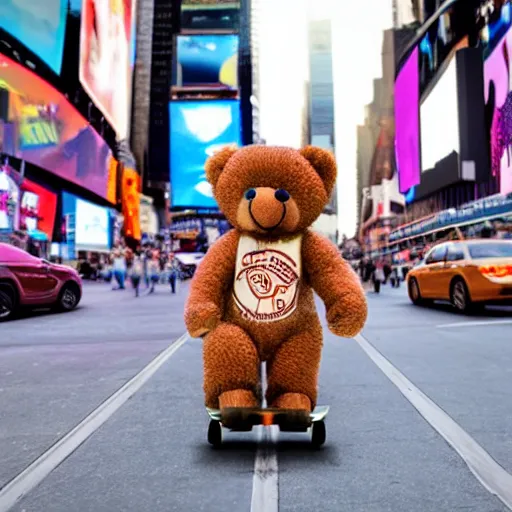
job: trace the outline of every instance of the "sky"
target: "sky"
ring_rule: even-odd
[[[336,156],[338,164],[338,229],[340,235],[354,236],[357,222],[357,125],[364,123],[364,106],[372,101],[373,91],[373,79],[382,76],[382,49],[383,31],[392,27],[392,0],[366,0],[362,2],[350,0],[253,0],[253,27],[258,31],[253,34],[259,48],[260,91],[258,97],[261,106],[260,119],[260,133],[269,145],[282,145],[301,148],[301,126],[305,96],[305,84],[309,81],[308,52],[308,19],[331,19],[332,25],[335,138]]]
[[[383,31],[392,27],[392,0],[367,0],[363,2],[332,0],[309,0],[309,14],[311,19],[331,19],[332,26],[335,138],[336,157],[338,164],[338,229],[341,236],[354,237],[357,221],[357,125],[364,123],[364,106],[372,101],[373,91],[373,79],[382,77],[382,45]]]

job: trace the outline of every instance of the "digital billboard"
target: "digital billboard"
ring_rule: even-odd
[[[394,89],[395,131],[395,150],[398,169],[400,192],[405,193],[420,182],[420,152],[419,143],[420,135],[419,130],[420,126],[419,113],[419,63],[418,59],[419,51],[417,46],[402,68],[396,80]]]
[[[36,183],[24,178],[21,186],[20,215],[20,228],[25,230],[29,233],[39,231],[45,233],[50,241],[53,236],[54,226],[57,208],[57,194]]]
[[[512,192],[512,74],[511,67],[512,45],[512,30],[509,30],[484,63],[484,85],[485,100],[489,122],[489,133],[491,157],[491,172],[499,185],[500,193],[505,194]]]
[[[451,155],[460,155],[460,144],[457,71],[456,59],[453,58],[430,93],[423,101],[420,108],[421,130],[421,164],[422,172],[432,171],[440,161]]]
[[[66,240],[69,247],[68,251],[70,254],[76,251],[104,251],[110,249],[111,233],[110,213],[109,209],[84,200],[70,193],[62,193],[62,199],[63,203],[62,208],[63,214],[65,219],[64,228],[66,232]]]
[[[238,86],[238,56],[239,36],[234,34],[227,34],[223,35],[177,35],[177,50],[178,68],[175,74],[175,85],[182,86],[192,86],[223,87],[235,90]]]
[[[79,78],[84,89],[116,132],[119,139],[125,139],[128,135],[130,120],[130,112],[134,55],[134,40],[133,33],[135,29],[134,19],[136,10],[136,0],[83,0],[81,15],[80,53]]]
[[[193,101],[174,101],[169,103],[171,128],[170,133],[170,156],[172,207],[217,208],[210,184],[207,182],[204,167],[206,159],[217,151],[228,145],[241,145],[240,110],[240,104],[238,100],[197,100]]]
[[[67,8],[68,0],[0,0],[0,29],[4,30],[18,40],[43,61],[58,75],[61,71],[66,25]]]
[[[108,146],[98,134],[63,95],[46,82],[27,69],[4,56],[0,54],[0,92],[8,95],[8,114],[0,119],[0,151],[24,160],[49,171],[60,177],[83,187],[106,199],[109,186],[109,171],[112,154]]]

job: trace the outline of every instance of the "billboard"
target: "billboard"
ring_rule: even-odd
[[[512,74],[511,67],[512,45],[512,30],[509,30],[484,63],[484,91],[488,122],[491,157],[491,173],[499,185],[499,193],[506,194],[512,192]]]
[[[420,108],[421,130],[421,164],[422,172],[427,172],[434,169],[439,162],[451,155],[460,155],[459,106],[456,59],[452,58],[448,66],[430,93],[423,101]]]
[[[67,8],[68,0],[46,0],[42,1],[28,0],[1,0],[0,5],[0,29],[4,30],[19,41],[43,61],[58,75],[61,71],[66,26]]]
[[[129,132],[133,66],[134,60],[136,0],[83,0],[81,15],[80,53],[79,76],[82,86],[115,131],[120,140],[127,138]]]
[[[396,80],[394,89],[395,129],[395,149],[398,171],[400,192],[404,193],[420,182],[420,154],[419,141],[420,137],[419,100],[419,63],[418,59],[419,51],[417,46],[402,68]]]
[[[48,240],[52,240],[57,208],[57,194],[36,183],[25,178],[21,184],[20,219],[20,228],[25,230],[30,234],[37,231],[42,232],[48,237]]]
[[[62,178],[85,188],[106,199],[110,177],[109,172],[112,154],[108,146],[98,134],[63,95],[46,82],[27,69],[4,56],[0,54],[0,93],[8,96],[8,112],[0,120],[0,151],[38,166],[49,171]]]
[[[170,171],[171,185],[172,207],[217,208],[210,184],[206,180],[204,165],[207,158],[223,147],[229,145],[241,145],[240,110],[240,104],[238,100],[196,100],[192,101],[174,101],[169,103],[171,128],[170,133]]]
[[[183,86],[192,86],[221,87],[236,90],[238,86],[238,56],[239,36],[234,34],[224,35],[177,35],[177,71],[174,75],[174,85]]]

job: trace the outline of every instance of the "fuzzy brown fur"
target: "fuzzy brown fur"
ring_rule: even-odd
[[[336,166],[331,153],[311,146],[300,150],[276,147],[250,146],[239,149],[227,148],[208,159],[206,172],[221,210],[236,228],[219,239],[209,250],[194,276],[185,311],[185,319],[188,331],[194,337],[204,336],[204,388],[206,405],[213,408],[248,407],[261,404],[260,363],[266,360],[268,379],[266,398],[269,406],[309,411],[315,406],[322,345],[322,330],[314,302],[313,289],[325,303],[329,330],[342,337],[353,337],[363,328],[367,315],[367,304],[361,284],[349,264],[340,257],[336,248],[330,241],[308,229],[321,213],[331,194],[336,178]],[[296,308],[290,316],[271,322],[259,322],[244,316],[235,301],[233,290],[239,240],[242,235],[249,235],[263,244],[292,238],[302,233],[301,257],[302,270],[298,286]],[[287,191],[290,197],[283,203],[274,193],[279,189]],[[249,200],[245,194],[248,189],[255,189],[256,196]]]

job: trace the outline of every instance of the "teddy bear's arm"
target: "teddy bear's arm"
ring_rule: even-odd
[[[329,329],[335,334],[347,338],[353,337],[361,331],[366,321],[367,315],[367,305],[365,293],[358,277],[351,267],[339,254],[335,245],[326,238],[309,230],[304,237],[302,249],[303,264],[312,287],[325,304]]]
[[[189,295],[185,307],[185,323],[189,334],[193,337],[202,336],[216,327],[222,318],[227,288],[231,284],[235,268],[239,235],[235,230],[231,230],[216,241],[210,248],[198,267],[192,280]]]

